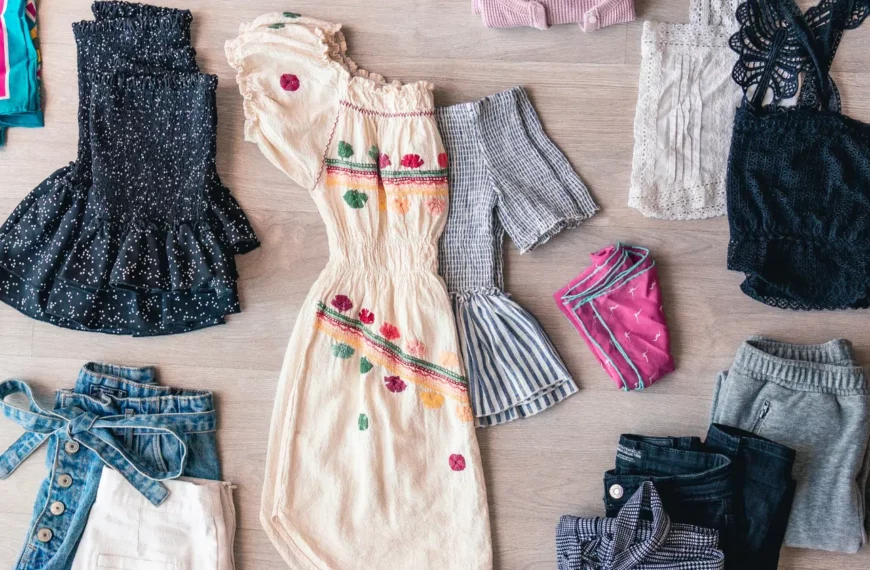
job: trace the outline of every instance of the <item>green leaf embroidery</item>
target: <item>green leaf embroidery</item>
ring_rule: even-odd
[[[278,23],[274,24],[267,26],[272,29],[280,29],[285,27],[286,26],[282,23]]]
[[[360,431],[366,431],[369,426],[369,420],[366,414],[360,413],[358,420],[358,426]]]
[[[302,15],[301,14],[293,12],[283,12],[283,16],[287,18],[298,18]]]
[[[348,190],[343,196],[343,198],[350,207],[355,209],[359,209],[364,207],[368,199],[368,195],[364,193],[357,190]]]
[[[360,374],[366,374],[373,368],[373,364],[365,357],[360,358]]]
[[[379,158],[379,150],[377,146],[376,145],[372,145],[368,151],[368,155],[374,162],[378,162]]]
[[[353,355],[355,351],[352,347],[346,344],[342,343],[338,343],[332,347],[332,352],[335,357],[339,358],[346,359]]]
[[[345,141],[339,141],[338,145],[337,150],[338,155],[342,158],[347,158],[351,157],[354,153],[353,147]]]

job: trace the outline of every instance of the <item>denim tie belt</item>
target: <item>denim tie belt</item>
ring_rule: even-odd
[[[160,505],[170,493],[160,481],[177,478],[182,475],[188,454],[187,441],[176,427],[178,422],[196,420],[214,422],[214,412],[204,414],[198,413],[99,416],[75,406],[65,407],[47,411],[37,404],[27,383],[17,380],[8,380],[0,384],[0,409],[5,417],[13,420],[26,430],[0,457],[0,479],[5,479],[29,456],[54,434],[65,430],[68,439],[86,447],[98,455],[103,462],[116,470],[153,504]],[[125,449],[111,431],[118,430],[141,430],[174,438],[181,449],[181,458],[164,471],[147,464],[138,456]],[[25,394],[30,405],[27,410],[10,405],[5,399],[16,394]]]

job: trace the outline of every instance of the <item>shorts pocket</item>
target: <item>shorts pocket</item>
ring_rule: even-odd
[[[97,570],[179,570],[176,564],[172,562],[152,561],[139,558],[113,555],[99,555],[96,566]]]
[[[758,435],[763,425],[765,420],[769,414],[771,406],[770,400],[764,400],[762,405],[756,417],[750,430],[749,431],[754,434]]]

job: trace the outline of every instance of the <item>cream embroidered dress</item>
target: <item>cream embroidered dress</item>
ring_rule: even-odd
[[[444,283],[437,275],[437,241],[447,218],[447,158],[435,123],[431,83],[387,84],[381,77],[361,71],[348,57],[340,26],[287,12],[265,15],[242,27],[240,36],[225,46],[244,97],[246,139],[256,143],[269,160],[299,184],[309,189],[328,228],[330,260],[305,301],[288,345],[273,414],[261,511],[264,528],[291,568],[342,569],[479,569],[493,566],[484,480],[450,304]]]

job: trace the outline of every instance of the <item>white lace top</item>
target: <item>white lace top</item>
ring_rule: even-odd
[[[698,219],[726,214],[725,193],[726,168],[734,113],[743,94],[730,77],[736,56],[727,44],[736,27],[734,15],[738,0],[692,0],[689,24],[645,22],[642,39],[642,62],[634,130],[635,139],[629,205],[649,217],[669,219]]]

